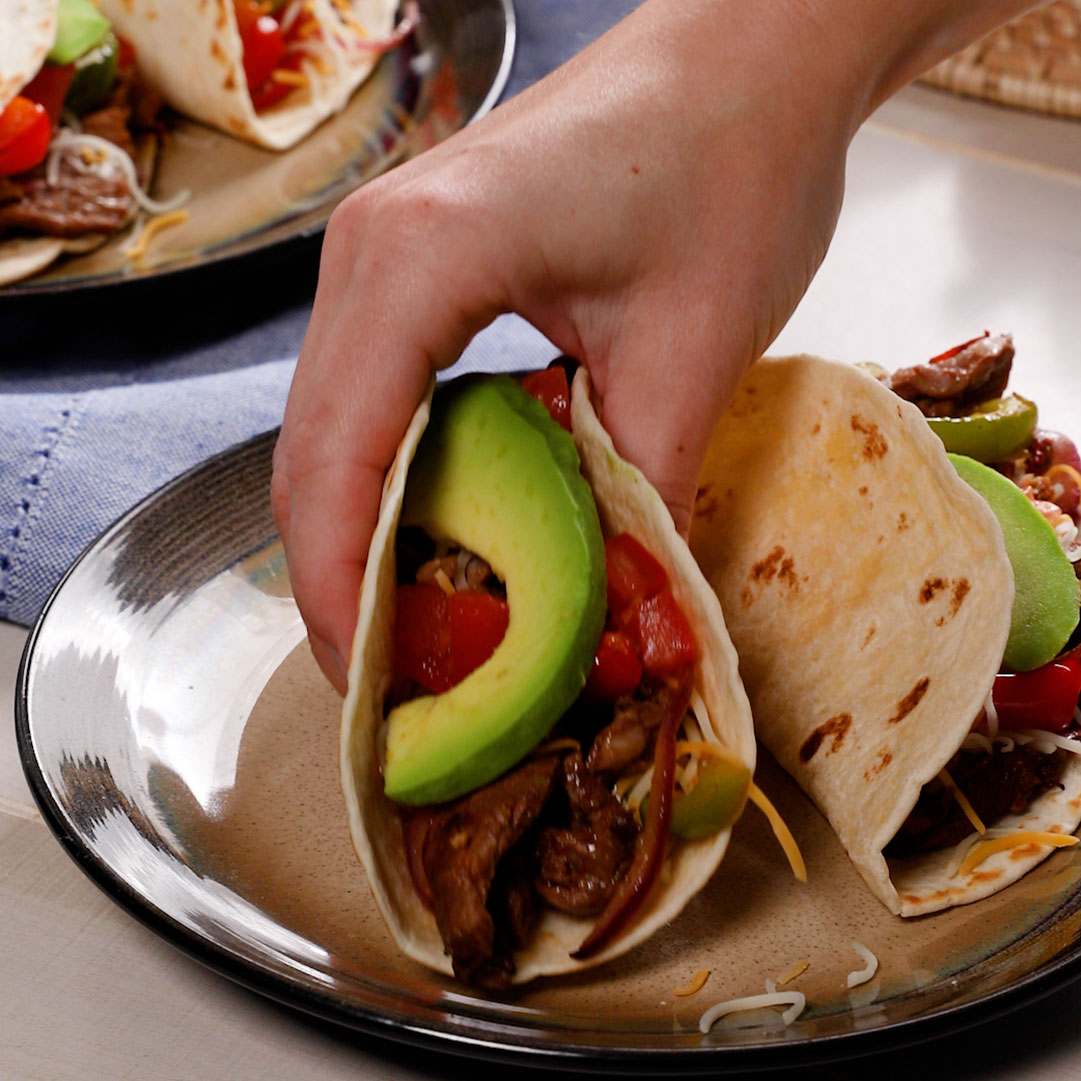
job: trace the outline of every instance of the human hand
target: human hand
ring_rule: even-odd
[[[360,586],[386,469],[433,372],[454,362],[471,337],[501,312],[516,311],[591,371],[604,422],[621,454],[638,465],[663,495],[679,528],[686,532],[707,437],[747,364],[764,351],[798,303],[825,253],[840,209],[845,154],[852,135],[869,110],[903,77],[908,55],[886,38],[897,26],[826,25],[838,3],[761,5],[700,0],[651,0],[568,64],[468,129],[354,193],[336,211],[327,228],[316,300],[276,449],[272,499],[295,593],[318,662],[342,693]]]

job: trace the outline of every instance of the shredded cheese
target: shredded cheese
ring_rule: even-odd
[[[453,596],[456,592],[454,583],[443,568],[440,567],[436,569],[434,576],[435,581],[447,596]]]
[[[1077,836],[1059,834],[1042,831],[1021,831],[993,838],[976,844],[961,863],[959,869],[960,874],[967,875],[988,858],[1001,851],[1027,844],[1047,845],[1053,847],[1068,847],[1078,844]]]
[[[696,994],[704,986],[708,979],[710,974],[710,970],[703,968],[698,971],[691,980],[689,984],[684,987],[675,990],[675,995],[679,997],[687,997]]]
[[[127,258],[134,260],[140,260],[145,257],[149,243],[156,234],[167,228],[187,221],[190,213],[184,209],[178,209],[153,217],[145,221],[139,233],[121,249]]]
[[[807,882],[807,871],[801,852],[793,836],[777,810],[758,786],[751,782],[748,794],[749,798],[762,812],[766,817],[791,866],[795,878],[801,882]]]
[[[810,961],[805,959],[793,964],[776,982],[777,986],[784,986],[793,981],[810,967]]]
[[[716,1004],[702,1014],[699,1023],[700,1032],[708,1033],[710,1029],[721,1017],[737,1012],[784,1005],[790,1007],[781,1013],[782,1020],[786,1026],[793,1023],[806,1006],[806,996],[799,991],[775,992],[733,999]]]
[[[853,949],[861,956],[865,963],[863,968],[850,972],[847,977],[846,986],[850,989],[870,981],[878,970],[878,959],[873,953],[858,941],[853,940],[851,944]]]
[[[1075,754],[1081,754],[1081,741],[1054,733],[1041,730],[1019,730],[1012,733],[1015,739],[1021,743],[1034,745],[1035,749],[1048,753],[1052,753],[1054,749],[1062,749]]]
[[[986,827],[967,798],[956,785],[947,770],[943,767],[938,775],[977,832],[981,834],[986,833]]]
[[[309,78],[302,72],[284,68],[277,68],[271,72],[270,78],[273,82],[294,87],[307,87],[309,84]]]

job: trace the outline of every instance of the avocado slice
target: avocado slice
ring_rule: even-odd
[[[505,584],[510,613],[508,631],[490,659],[446,693],[417,698],[395,708],[388,717],[384,781],[387,797],[408,804],[444,802],[480,787],[520,761],[541,740],[577,697],[588,675],[606,617],[606,585],[603,536],[591,490],[579,471],[579,458],[571,436],[550,418],[546,409],[507,375],[462,379],[435,393],[431,418],[409,472],[401,523],[421,527],[435,540],[460,545],[483,557]]]
[[[1079,589],[1077,577],[1051,526],[1019,488],[1003,475],[971,458],[951,453],[948,457],[962,479],[983,497],[997,517],[1003,532],[1008,557],[1014,573],[1015,590],[1009,635],[1003,661],[1004,667],[1016,671],[1028,671],[1051,661],[1062,650],[1078,622],[1079,608]]]
[[[73,62],[102,41],[111,26],[109,21],[90,0],[59,0],[57,16],[57,34],[47,59],[54,64],[63,65]]]

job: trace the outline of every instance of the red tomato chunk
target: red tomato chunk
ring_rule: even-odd
[[[694,664],[696,656],[696,648],[689,624],[670,590],[666,589],[644,600],[636,608],[631,626],[636,639],[643,668],[650,675],[661,678],[674,676]]]
[[[626,634],[618,630],[603,632],[586,685],[586,693],[595,698],[611,701],[633,692],[638,686],[642,677],[642,667],[634,644]]]
[[[527,375],[521,380],[521,387],[544,405],[553,419],[567,431],[571,431],[570,410],[570,393],[566,373],[561,366],[556,365]]]
[[[1001,728],[1033,728],[1056,732],[1065,731],[1072,722],[1081,692],[1081,666],[1076,649],[1039,668],[1028,672],[1014,673],[1001,673],[996,677],[993,689],[993,701]]]
[[[668,585],[667,575],[663,567],[634,537],[627,533],[620,533],[605,541],[605,551],[607,582],[607,604],[610,613],[620,622],[632,607],[647,598],[664,590]]]
[[[433,693],[442,693],[458,683],[488,659],[504,636],[509,620],[509,610],[506,601],[487,593],[459,591],[449,596],[434,582],[400,585],[397,591],[394,639],[395,676],[398,682],[413,681]]]

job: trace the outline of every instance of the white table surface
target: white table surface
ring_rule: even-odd
[[[773,352],[816,352],[850,361],[876,360],[888,367],[911,363],[987,329],[1015,333],[1019,371],[1063,389],[1040,403],[1043,423],[1081,435],[1081,125],[970,102],[917,86],[888,103],[860,132],[850,154],[847,201],[830,255]],[[113,904],[76,868],[38,816],[18,760],[11,713],[0,731],[0,1077],[6,1081],[204,1081],[226,1079],[434,1078],[506,1074],[505,1067],[472,1064],[358,1036],[305,1018],[239,988],[164,943]],[[901,1051],[802,1072],[807,1078],[995,1078],[1004,1081],[1064,1081],[1081,1076],[1081,985],[1077,983],[996,1022]],[[11,706],[25,629],[0,622],[0,697]]]

